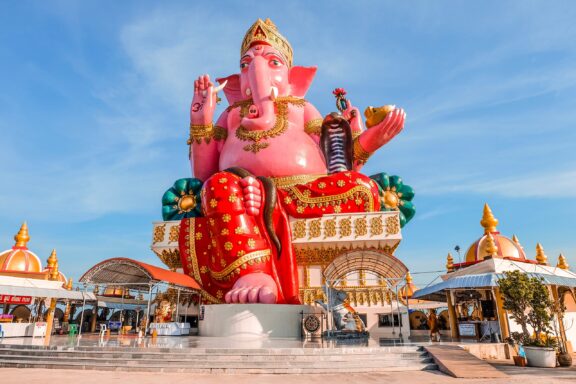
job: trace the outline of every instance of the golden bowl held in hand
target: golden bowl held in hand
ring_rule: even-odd
[[[364,114],[366,118],[366,128],[370,128],[382,122],[387,115],[389,113],[395,109],[395,105],[386,105],[381,107],[374,107],[370,106],[365,109]]]

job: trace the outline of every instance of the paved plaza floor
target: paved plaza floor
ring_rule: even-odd
[[[66,370],[2,368],[1,373],[3,383],[10,383],[45,384],[47,380],[61,384],[155,384],[166,382],[172,384],[272,384],[337,384],[341,383],[368,384],[376,383],[397,384],[455,384],[459,383],[478,384],[497,384],[512,383],[533,384],[572,383],[576,382],[576,373],[567,371],[555,369],[538,369],[536,373],[533,369],[525,369],[504,379],[456,379],[437,372],[430,372],[424,371],[334,375],[203,375],[160,373],[104,372]]]

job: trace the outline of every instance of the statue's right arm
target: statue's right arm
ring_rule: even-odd
[[[213,174],[219,171],[219,162],[221,149],[227,137],[228,128],[228,112],[224,111],[220,116],[215,124],[210,124],[211,129],[204,132],[200,138],[193,138],[192,127],[191,130],[191,154],[190,159],[194,177],[204,181]]]
[[[190,145],[190,160],[194,176],[204,181],[213,174],[218,171],[219,161],[219,155],[221,147],[218,142],[226,140],[227,118],[227,111],[221,115],[216,124],[212,124],[217,101],[217,96],[213,84],[208,75],[202,75],[197,78],[194,83],[194,94],[190,110],[190,138],[188,142]]]

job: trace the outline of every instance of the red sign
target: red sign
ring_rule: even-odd
[[[13,304],[21,304],[26,305],[31,304],[32,300],[32,297],[28,296],[23,296],[5,295],[1,295],[0,293],[0,303]]]

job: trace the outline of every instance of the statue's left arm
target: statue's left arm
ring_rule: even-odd
[[[348,100],[348,106],[343,113],[344,117],[349,120],[354,138],[353,143],[354,170],[359,171],[374,152],[387,143],[399,133],[403,129],[406,115],[403,109],[397,108],[388,113],[382,121],[369,129],[364,130],[361,116],[358,109],[352,106]]]

